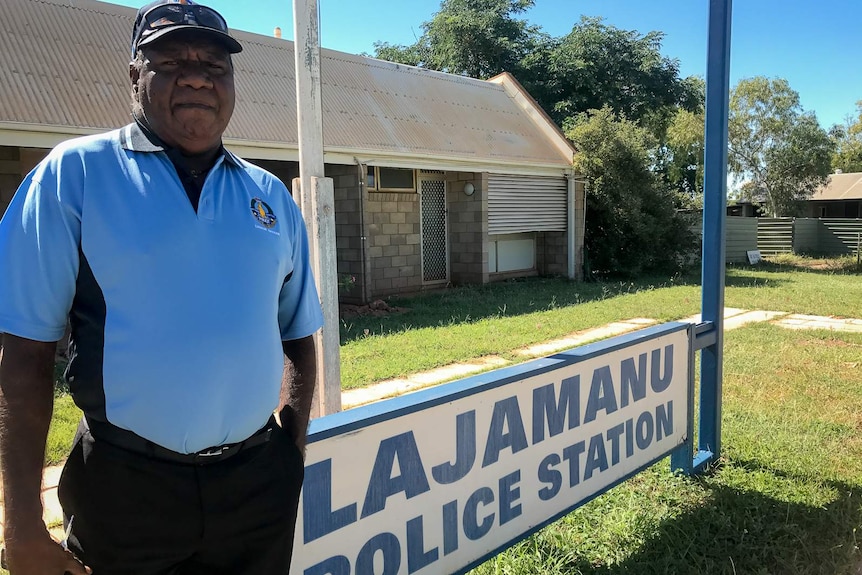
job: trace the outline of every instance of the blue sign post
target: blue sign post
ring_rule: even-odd
[[[695,328],[694,350],[701,350],[700,411],[697,453],[692,453],[692,441],[677,451],[672,458],[672,466],[687,473],[697,473],[720,457],[723,344],[723,321],[725,274],[725,230],[727,183],[729,93],[729,78],[732,0],[710,0],[708,48],[707,63],[703,233],[702,289],[702,321]]]

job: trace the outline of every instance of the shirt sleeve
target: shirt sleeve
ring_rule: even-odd
[[[282,341],[296,340],[311,335],[323,326],[323,315],[311,267],[307,231],[299,210],[285,189],[286,199],[286,209],[290,223],[289,228],[291,235],[293,270],[281,290],[279,300],[279,324]]]
[[[0,331],[32,340],[50,342],[59,340],[63,336],[74,294],[79,263],[80,225],[83,173],[74,155],[64,160],[64,154],[55,150],[25,178],[0,222]]]

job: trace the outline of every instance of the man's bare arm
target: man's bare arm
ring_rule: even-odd
[[[59,575],[63,573],[85,574],[84,568],[72,555],[51,539],[42,518],[41,485],[47,435],[53,408],[53,371],[56,343],[39,342],[5,334],[3,338],[3,350],[0,359],[0,471],[3,477],[5,510],[5,539],[9,568],[12,575],[35,573]]]
[[[6,538],[18,531],[27,535],[46,529],[42,520],[42,509],[40,495],[46,440],[52,414],[53,400],[53,367],[56,344],[28,340],[6,334],[4,338],[4,348],[0,364],[0,457],[0,467],[4,481],[5,510],[7,517]]]
[[[316,383],[317,367],[316,350],[313,335],[301,339],[283,342],[283,350],[286,358],[284,375],[281,392],[281,400],[279,408],[280,420],[283,426],[291,426],[297,445],[302,453],[305,453],[307,429],[312,401]]]

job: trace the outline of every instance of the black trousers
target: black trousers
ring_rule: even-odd
[[[164,461],[122,449],[95,439],[83,425],[79,430],[70,456],[62,472],[58,492],[66,523],[74,516],[68,547],[97,575],[286,575],[289,569],[299,496],[304,470],[303,459],[291,436],[276,425],[269,442],[242,451],[223,461],[206,465],[191,465]]]

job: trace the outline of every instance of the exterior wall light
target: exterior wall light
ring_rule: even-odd
[[[467,182],[464,186],[464,187],[463,191],[466,196],[471,196],[475,193],[475,188],[473,184],[469,182]]]

